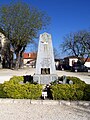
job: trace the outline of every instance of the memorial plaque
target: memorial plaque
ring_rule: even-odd
[[[48,84],[52,81],[56,80],[58,77],[56,74],[55,64],[54,59],[53,48],[51,35],[47,33],[42,33],[44,34],[40,34],[38,49],[37,59],[36,64],[36,69],[34,77],[33,75],[33,79],[36,83],[38,81],[39,84]]]

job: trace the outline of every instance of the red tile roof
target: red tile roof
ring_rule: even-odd
[[[88,58],[86,62],[90,62],[90,58]],[[84,59],[85,61],[85,58]]]
[[[32,53],[28,52],[30,53],[24,53],[23,58],[26,59],[36,59],[37,55],[37,54],[33,52]]]
[[[78,58],[75,56],[70,56],[63,58],[65,59],[69,58],[67,59],[72,58]]]

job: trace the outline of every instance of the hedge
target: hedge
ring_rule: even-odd
[[[83,94],[84,94],[82,90],[81,91],[80,86],[75,84],[76,85],[72,85],[64,84],[65,85],[61,84],[56,84],[58,85],[51,86],[51,88],[53,99],[57,100],[61,100],[59,99],[64,100],[82,100],[83,98]]]
[[[42,85],[36,84],[37,85],[28,83],[25,84],[20,81],[22,81],[25,79],[21,76],[15,76],[11,78],[10,81],[7,81],[2,84],[0,84],[0,96],[1,98],[5,98],[22,99],[40,99],[42,92]],[[80,80],[79,78],[73,77],[68,77],[66,78],[73,81],[73,84],[69,85],[71,84],[57,84],[57,82],[56,82],[50,86],[50,92],[49,90],[50,95],[54,98],[52,99],[59,100],[90,100],[90,84],[86,84],[85,82]]]
[[[86,84],[84,91],[84,100],[86,100],[90,101],[90,84]]]
[[[66,78],[73,81],[73,84],[72,85],[68,84],[55,84],[54,82],[54,84],[50,86],[50,89],[53,99],[58,100],[90,100],[90,84],[86,84],[85,82],[80,80],[79,78],[73,77],[68,77]]]
[[[6,98],[7,96],[5,92],[3,90],[3,84],[0,84],[0,98]]]
[[[73,84],[80,84],[85,85],[86,83],[78,78],[77,77],[73,77],[67,76],[67,77],[68,80],[72,80],[73,82]]]
[[[20,84],[20,81],[24,80],[23,79],[23,77],[18,77],[14,76],[14,77],[10,79],[10,81],[3,82],[5,83],[1,85],[0,88],[0,97],[5,98],[21,99],[39,99],[41,97],[42,91],[42,85],[36,84],[38,85],[28,83],[24,84]]]

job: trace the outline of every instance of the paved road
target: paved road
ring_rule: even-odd
[[[24,69],[14,70],[4,69],[0,69],[0,83],[4,83],[3,82],[8,80],[13,76],[17,75],[18,76],[29,75],[33,75],[35,72],[35,68],[26,68]],[[88,73],[80,73],[76,72],[78,73],[72,72],[60,71],[56,71],[57,75],[60,76],[66,75],[67,76],[74,76],[79,78],[89,84],[90,84],[90,72]]]

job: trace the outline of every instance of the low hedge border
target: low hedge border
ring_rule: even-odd
[[[54,82],[55,83],[50,86],[50,91],[54,100],[85,100],[89,101],[90,99],[90,84],[86,84],[85,82],[80,80],[79,78],[75,77],[69,77],[69,76],[66,78],[73,81],[73,84],[57,84]]]
[[[7,81],[2,84],[0,84],[0,97],[3,98],[21,99],[40,99],[42,94],[42,85],[38,84],[34,84],[26,83],[24,85],[22,81],[25,79],[21,76],[15,76],[11,78],[10,81]],[[52,98],[52,99],[57,100],[85,100],[90,101],[90,84],[86,84],[85,82],[80,80],[79,78],[73,77],[68,77],[66,78],[73,81],[73,84],[57,84],[55,83],[50,86],[50,88],[49,93]]]
[[[10,81],[7,81],[3,83],[5,84],[0,84],[0,97],[2,98],[6,98],[21,99],[39,99],[41,97],[42,91],[42,85],[36,84],[37,85],[28,83],[23,84],[19,83],[24,80],[22,76],[15,76],[11,78]]]

